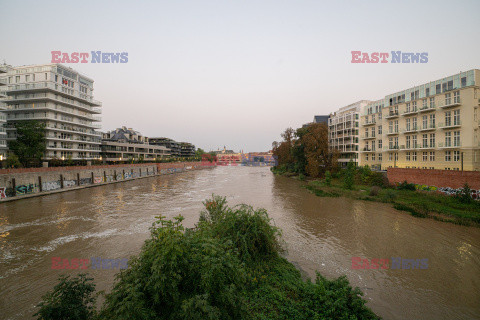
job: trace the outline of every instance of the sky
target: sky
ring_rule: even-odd
[[[92,1],[18,1],[0,0],[2,39],[0,43],[0,61],[14,66],[51,63],[51,51],[74,52],[128,52],[128,64],[64,64],[94,79],[94,97],[103,103],[102,132],[125,125],[147,136],[165,136],[180,141],[188,141],[207,151],[224,148],[247,152],[270,150],[273,141],[281,140],[280,134],[287,127],[295,128],[312,121],[314,115],[327,114],[359,100],[377,100],[389,94],[463,71],[480,67],[480,18],[480,1],[354,1],[258,0]],[[353,64],[351,51],[374,52],[428,52],[428,64]]]

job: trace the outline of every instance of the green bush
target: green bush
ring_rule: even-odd
[[[377,186],[373,186],[370,190],[369,195],[372,196],[378,196],[378,195],[381,190],[381,188]]]
[[[344,188],[349,190],[353,189],[354,182],[355,170],[354,164],[351,160],[348,164],[346,169],[344,173]]]
[[[43,301],[37,306],[41,309],[33,316],[38,316],[37,320],[56,320],[60,319],[67,320],[83,320],[92,319],[95,315],[95,305],[96,297],[94,294],[96,285],[92,282],[94,278],[90,278],[85,274],[80,274],[76,277],[72,278],[69,276],[60,276],[59,283],[55,286],[53,290],[42,297]]]
[[[394,201],[397,197],[397,195],[395,191],[391,189],[387,189],[381,194],[381,198],[383,202],[394,202]]]
[[[472,191],[468,184],[469,183],[465,183],[464,187],[456,192],[455,197],[456,199],[462,203],[469,203],[473,202],[473,197],[472,199],[471,191]]]
[[[411,183],[408,183],[406,180],[398,184],[397,187],[398,190],[405,190],[416,191],[416,189],[415,184]]]
[[[325,183],[327,186],[331,186],[332,176],[330,172],[330,171],[327,170],[325,173]]]
[[[303,173],[301,173],[298,175],[298,179],[301,181],[305,181],[306,177]]]

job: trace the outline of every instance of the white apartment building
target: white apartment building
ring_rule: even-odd
[[[0,65],[0,161],[6,159],[7,153],[6,130],[5,126],[6,122],[5,106],[5,102],[1,101],[6,98],[6,92],[5,94],[6,86],[7,82],[5,77],[3,77],[7,72],[7,67],[3,65]]]
[[[341,166],[346,166],[351,159],[354,162],[358,165],[360,164],[359,153],[359,116],[360,112],[363,112],[363,108],[371,101],[366,100],[362,100],[341,108],[337,111],[331,114],[328,119],[329,143],[330,148],[337,150],[339,153],[339,157],[338,161]]]
[[[15,67],[9,67],[5,76],[7,88],[6,92],[8,99],[4,100],[6,104],[7,122],[7,140],[12,140],[16,138],[15,122],[29,120],[38,120],[46,125],[46,138],[47,142],[45,160],[55,159],[91,160],[100,158],[101,133],[96,131],[100,126],[101,103],[93,99],[93,80],[68,67],[58,64],[45,64]]]

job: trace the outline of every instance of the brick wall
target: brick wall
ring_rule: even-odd
[[[400,183],[406,180],[407,182],[421,185],[434,186],[439,188],[443,187],[447,187],[455,189],[463,187],[465,183],[469,184],[470,188],[480,190],[480,171],[464,171],[438,170],[416,169],[394,168],[387,168],[387,174],[388,180],[390,184]]]

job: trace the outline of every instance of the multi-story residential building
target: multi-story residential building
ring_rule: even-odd
[[[5,89],[6,89],[7,79],[3,76],[8,72],[7,66],[0,65],[0,161],[5,160],[7,155],[6,129],[5,127],[6,121],[6,114],[4,113],[6,104],[3,100],[7,97]]]
[[[180,152],[182,157],[191,157],[195,156],[195,145],[192,144],[187,142],[180,142]]]
[[[341,108],[337,111],[331,114],[330,115],[328,120],[329,142],[330,148],[337,150],[339,153],[339,157],[338,161],[341,166],[346,166],[350,160],[354,161],[358,166],[359,162],[359,114],[369,102],[368,100],[362,100]]]
[[[103,133],[103,136],[101,146],[101,156],[103,161],[112,162],[116,162],[142,159],[146,161],[153,161],[158,160],[170,155],[169,150],[165,146],[153,145],[149,144],[148,138],[130,128],[122,127],[109,132]]]
[[[45,160],[55,159],[91,160],[100,158],[101,133],[95,130],[100,128],[100,117],[96,115],[101,113],[101,103],[93,99],[93,80],[72,69],[59,64],[44,64],[9,68],[6,77],[8,86],[6,93],[9,99],[5,100],[7,117],[7,140],[12,140],[16,138],[15,123],[27,120],[38,120],[46,125],[46,149]]]
[[[369,161],[370,166],[375,169],[380,170],[381,168],[383,144],[383,137],[382,112],[384,105],[384,100],[383,99],[376,101],[372,101],[365,106],[363,114],[360,120],[360,134],[359,149],[363,157],[359,157],[363,165],[365,163],[365,159]]]
[[[313,121],[302,125],[302,128],[306,128],[314,124],[323,123],[327,125],[328,127],[328,123],[329,115],[315,115]]]
[[[377,147],[376,153],[371,151],[372,141],[371,137],[361,140],[362,153],[361,158],[363,163],[373,167],[385,169],[389,167],[453,170],[480,170],[480,70],[474,69],[424,84],[386,96],[383,101],[367,106],[362,116],[361,129],[362,134],[371,133],[373,126],[370,122],[375,118],[377,135],[374,143]],[[382,136],[378,136],[378,131],[382,132]]]
[[[163,146],[170,150],[170,152],[171,156],[178,157],[182,156],[181,155],[181,148],[180,144],[172,139],[164,137],[151,137],[153,138],[149,138],[149,144]]]

